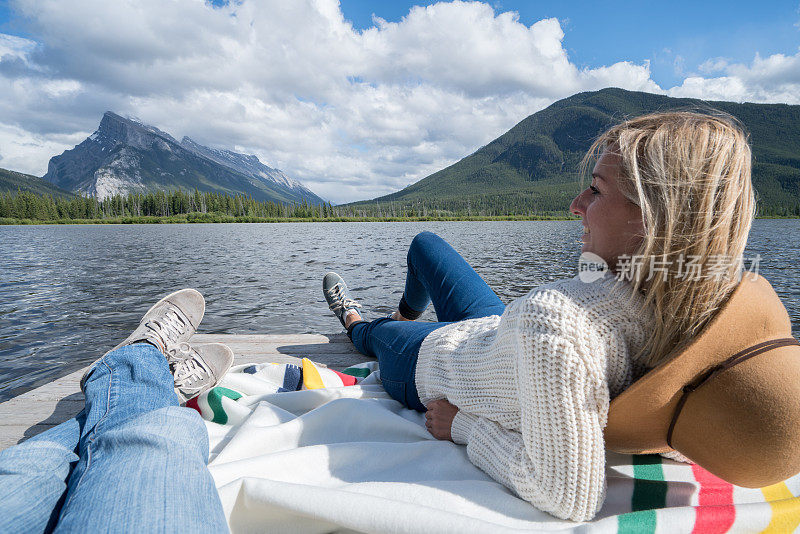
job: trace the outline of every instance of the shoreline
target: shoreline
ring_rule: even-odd
[[[149,224],[188,224],[209,223],[213,224],[260,223],[313,223],[328,222],[332,223],[351,222],[442,222],[450,221],[459,222],[520,221],[580,221],[579,217],[539,216],[448,216],[398,217],[340,217],[318,218],[266,218],[250,217],[188,218],[184,216],[158,217],[129,217],[102,219],[67,219],[51,220],[0,218],[0,225],[97,225],[122,224],[126,225]],[[759,216],[755,219],[800,219],[800,216]]]
[[[144,224],[186,224],[209,223],[215,224],[232,223],[274,223],[367,222],[410,222],[443,221],[546,221],[556,220],[558,221],[581,220],[575,217],[541,216],[510,216],[435,216],[412,217],[366,217],[288,218],[231,217],[206,218],[188,218],[184,216],[158,217],[129,217],[102,219],[67,219],[51,220],[0,218],[0,225],[67,225]]]

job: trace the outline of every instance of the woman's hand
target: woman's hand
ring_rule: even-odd
[[[426,428],[434,437],[440,440],[448,440],[452,441],[451,432],[451,428],[454,418],[458,412],[458,408],[446,400],[442,399],[433,401],[427,405],[426,420]]]

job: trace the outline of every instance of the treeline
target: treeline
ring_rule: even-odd
[[[247,196],[195,191],[161,191],[142,194],[117,195],[104,200],[76,195],[72,197],[63,198],[23,191],[0,193],[0,218],[5,222],[27,221],[42,222],[238,222],[251,222],[300,219],[309,220],[386,220],[506,218],[511,219],[546,219],[571,217],[565,209],[558,210],[556,203],[542,205],[541,200],[523,195],[476,196],[465,199],[425,201],[421,199],[336,206],[330,204],[312,205],[304,201],[299,204],[283,204],[259,201]],[[760,208],[758,216],[775,217],[800,217],[800,205]]]
[[[374,216],[444,217],[452,216],[461,217],[496,217],[511,216],[531,218],[570,217],[568,207],[574,195],[561,192],[534,192],[516,191],[512,193],[492,194],[467,194],[458,198],[450,197],[429,199],[418,196],[396,200],[392,199],[376,202],[357,202],[343,207],[367,212]]]
[[[258,201],[244,195],[228,195],[212,192],[187,191],[153,191],[145,194],[133,193],[126,196],[116,195],[101,201],[94,197],[77,195],[67,198],[60,198],[23,191],[3,193],[0,197],[0,217],[48,221],[53,220],[84,220],[147,217],[169,217],[194,213],[227,215],[233,217],[284,218],[310,217],[314,216],[325,217],[334,209],[331,205],[313,206],[307,203],[290,205]]]
[[[42,221],[83,221],[126,220],[123,222],[149,222],[144,219],[155,218],[169,220],[178,218],[192,222],[243,220],[309,219],[320,220],[451,218],[509,217],[528,218],[538,216],[565,216],[569,214],[538,213],[530,204],[523,202],[517,197],[511,197],[501,205],[488,197],[459,201],[410,201],[338,206],[330,204],[312,205],[304,201],[298,205],[259,201],[245,195],[228,195],[212,192],[155,191],[144,194],[117,195],[101,201],[94,197],[76,195],[67,199],[23,191],[0,193],[0,219]]]
[[[800,217],[800,204],[793,206],[788,205],[774,206],[758,206],[757,216],[762,217],[777,217],[796,218]]]
[[[523,206],[491,206],[479,199],[469,202],[428,202],[418,201],[394,202],[371,205],[334,206],[330,204],[312,205],[304,201],[299,204],[283,204],[259,201],[245,195],[228,195],[212,192],[195,192],[177,191],[161,191],[142,194],[117,195],[101,201],[94,197],[76,195],[67,199],[23,191],[0,193],[0,219],[61,222],[72,221],[90,221],[151,222],[155,218],[169,222],[215,222],[296,219],[329,220],[369,220],[435,218],[532,217],[536,213]]]

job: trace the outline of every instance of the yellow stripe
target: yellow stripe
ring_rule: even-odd
[[[800,497],[795,497],[784,482],[777,484],[767,487],[761,489],[766,501],[770,503],[772,514],[771,520],[767,527],[762,533],[774,534],[792,532],[800,526]]]
[[[767,502],[780,501],[780,500],[791,499],[795,497],[784,482],[780,482],[780,483],[770,486],[762,488],[761,490]]]
[[[323,380],[314,364],[308,358],[303,358],[302,362],[303,364],[303,382],[307,390],[308,389],[317,389],[325,387]]]

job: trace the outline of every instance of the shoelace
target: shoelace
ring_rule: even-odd
[[[168,360],[172,362],[179,362],[191,359],[196,355],[196,351],[192,349],[190,344],[186,342],[182,342],[171,346],[170,346],[167,352]]]
[[[147,322],[145,326],[148,328],[146,335],[151,341],[154,341],[161,346],[162,350],[165,354],[172,350],[172,340],[180,337],[187,331],[189,323],[176,309],[169,309],[163,316],[163,320],[154,319]]]
[[[175,387],[179,388],[191,387],[196,381],[200,381],[213,375],[210,369],[201,358],[196,357],[179,363],[175,366],[174,381]]]
[[[332,298],[332,301],[329,306],[332,311],[338,315],[345,310],[352,308],[362,308],[362,306],[354,300],[349,298],[344,298],[344,293],[343,284],[340,282],[333,286],[329,291]]]

